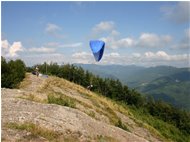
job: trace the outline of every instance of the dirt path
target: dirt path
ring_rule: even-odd
[[[42,77],[38,77],[35,75],[33,75],[28,73],[27,72],[26,77],[22,83],[21,82],[20,88],[21,90],[35,92],[39,89],[37,88],[40,88],[43,84],[47,78]]]
[[[21,89],[1,89],[2,97],[2,141],[35,141],[39,142],[52,141],[40,135],[35,136],[26,130],[13,129],[8,127],[7,128],[7,124],[12,123],[18,124],[29,123],[36,124],[34,125],[39,126],[45,130],[49,130],[53,132],[60,133],[61,137],[56,141],[79,141],[83,142],[90,141],[95,141],[99,142],[99,141],[122,142],[146,142],[147,140],[132,133],[119,128],[97,120],[91,117],[80,110],[54,104],[41,103],[24,99],[21,98],[29,94],[40,95],[38,89],[46,82],[46,78],[37,77],[30,74],[28,74],[26,78],[21,85]]]

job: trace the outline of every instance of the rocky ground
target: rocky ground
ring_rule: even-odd
[[[7,89],[3,88],[1,89],[2,111],[2,141],[12,142],[17,141],[45,142],[49,141],[72,142],[76,141],[83,142],[91,141],[100,142],[110,141],[111,142],[132,142],[161,141],[161,139],[144,127],[140,126],[129,115],[128,111],[107,99],[99,96],[80,86],[59,78],[53,77],[44,78],[42,77],[37,77],[31,74],[27,74],[25,79],[21,84],[19,89]],[[57,104],[48,103],[48,95],[61,95],[72,101],[75,105],[70,107]],[[123,124],[115,125],[118,119]]]

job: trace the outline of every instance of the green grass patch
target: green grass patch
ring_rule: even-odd
[[[92,99],[92,96],[85,92],[80,90],[78,90],[78,91],[82,97],[88,99]]]
[[[58,96],[53,94],[49,94],[48,97],[48,103],[51,104],[55,104],[59,105],[66,106],[73,108],[76,108],[76,103],[75,99],[72,98],[64,95],[58,95]]]
[[[115,125],[118,121],[118,116],[113,112],[114,113],[109,113],[113,111],[102,110],[97,108],[94,110],[97,110],[95,111],[101,115],[105,115],[104,116],[108,117],[109,120],[111,124]]]
[[[88,111],[90,112],[85,112],[86,114],[93,118],[95,118],[95,112],[93,111]]]
[[[124,124],[122,122],[120,118],[117,123],[116,122],[115,126],[120,128],[126,131],[130,132],[129,128]]]
[[[83,102],[79,100],[77,100],[77,102],[86,108],[88,108],[92,109],[93,107],[93,106]]]
[[[50,141],[57,141],[60,137],[63,134],[50,130],[49,130],[45,128],[43,128],[30,122],[26,122],[21,124],[15,123],[7,123],[6,125],[8,128],[20,130],[25,130],[29,132],[31,132],[31,136],[30,139],[40,136],[41,137],[43,137],[49,140]]]

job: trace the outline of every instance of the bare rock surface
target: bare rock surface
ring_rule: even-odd
[[[122,142],[136,142],[157,141],[161,141],[152,135],[149,131],[137,126],[134,121],[125,115],[116,112],[117,116],[121,118],[122,121],[125,121],[131,125],[131,131],[127,131],[115,126],[110,123],[106,121],[100,121],[86,114],[85,111],[80,111],[83,109],[72,108],[55,104],[49,104],[44,101],[33,101],[36,99],[24,99],[32,94],[32,96],[42,100],[48,98],[46,92],[39,91],[46,84],[48,79],[44,78],[37,77],[28,73],[26,78],[21,85],[20,89],[7,89],[3,88],[1,89],[2,107],[2,141],[12,141],[10,142],[19,141],[43,142],[52,141],[79,141],[83,142],[90,141],[99,141]],[[7,126],[11,123],[16,124],[24,124],[29,123],[34,124],[39,127],[45,130],[52,131],[52,133],[58,133],[60,138],[53,140],[43,136],[44,135],[33,135],[30,131],[22,129],[16,129]],[[56,90],[63,92],[72,98],[72,93],[74,99],[78,100],[79,98],[80,102],[87,100],[86,102],[89,106],[94,104],[86,98],[82,98],[77,90],[61,87]]]

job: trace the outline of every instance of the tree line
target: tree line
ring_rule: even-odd
[[[7,62],[5,58],[1,56],[1,87],[10,88],[17,88],[19,84],[25,77],[26,67],[23,61],[19,59],[18,59],[14,61],[12,60],[8,61]]]
[[[80,85],[84,87],[86,87],[90,85],[94,86],[90,89],[93,91],[97,93],[110,98],[116,101],[118,101],[127,105],[134,106],[134,107],[143,109],[145,113],[147,113],[162,120],[171,124],[172,124],[178,128],[185,134],[189,135],[190,133],[190,113],[186,111],[177,108],[165,102],[161,101],[156,101],[151,97],[143,97],[140,93],[133,89],[129,89],[128,86],[122,84],[119,80],[115,79],[107,78],[102,78],[97,75],[94,75],[87,70],[84,70],[82,67],[71,64],[59,65],[57,63],[53,63],[49,64],[43,63],[45,64],[38,65],[40,72],[44,74],[50,75],[54,75],[58,77],[63,78]],[[35,67],[30,68],[28,66],[27,71],[33,71],[31,70]]]

